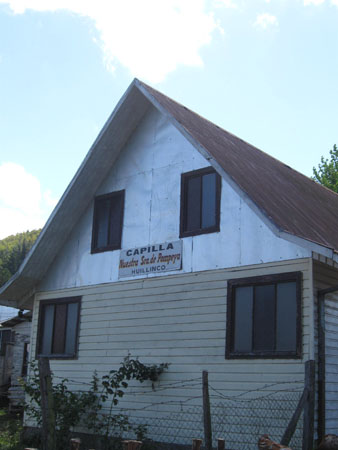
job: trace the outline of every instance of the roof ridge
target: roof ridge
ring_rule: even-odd
[[[181,103],[173,99],[167,95],[136,78],[135,77],[135,81],[144,86],[148,91],[152,91],[156,92],[156,94],[166,98],[166,99],[182,108],[192,114],[198,117],[212,126],[217,128],[228,136],[233,138],[243,143],[247,146],[259,152],[265,156],[275,161],[275,162],[305,178],[306,180],[314,182],[316,186],[326,190],[327,191],[336,196],[338,196],[338,193],[322,185],[309,176],[308,176],[272,155],[245,140],[205,117]],[[234,144],[231,140],[229,141]]]

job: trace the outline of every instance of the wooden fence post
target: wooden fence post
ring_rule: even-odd
[[[78,438],[72,438],[70,441],[70,450],[80,450],[81,440]]]
[[[55,450],[56,446],[55,431],[55,416],[52,386],[51,374],[49,362],[48,358],[39,358],[38,362],[39,372],[41,399],[42,425],[42,441],[44,450]]]
[[[210,404],[208,384],[208,372],[203,370],[202,374],[202,378],[203,400],[203,410],[204,426],[205,448],[207,450],[212,450],[212,428],[211,421]]]
[[[225,450],[225,440],[223,439],[218,439],[217,441],[218,443],[217,450]]]
[[[142,441],[132,440],[125,440],[123,441],[122,442],[123,446],[123,450],[137,450],[141,447],[142,443]]]
[[[307,400],[304,406],[303,435],[302,450],[312,450],[313,446],[314,432],[314,409],[315,387],[315,360],[310,360],[305,363],[305,388],[308,392]]]
[[[202,443],[202,439],[193,439],[192,442],[192,450],[200,450],[201,445]]]

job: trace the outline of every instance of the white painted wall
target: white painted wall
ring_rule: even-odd
[[[182,173],[211,165],[157,110],[152,109],[145,117],[125,147],[109,175],[103,182],[96,195],[126,189],[122,249],[130,248],[179,239],[180,201],[180,181]],[[221,232],[183,238],[183,268],[181,273],[226,268],[293,259],[311,256],[310,251],[275,236],[231,187],[222,179],[221,208]],[[95,254],[90,254],[94,198],[91,199],[88,209],[72,233],[70,238],[53,264],[39,289],[44,291],[118,281],[118,272],[119,250]],[[152,274],[148,277],[160,275]]]
[[[57,379],[68,378],[71,389],[87,389],[93,373],[97,371],[99,377],[118,367],[125,356],[139,357],[142,362],[150,364],[170,363],[169,368],[162,376],[154,391],[149,381],[142,384],[132,382],[127,394],[120,403],[121,412],[129,414],[132,421],[148,425],[148,436],[157,441],[191,444],[192,437],[203,437],[202,413],[201,409],[202,397],[201,379],[203,370],[208,370],[211,401],[220,417],[213,417],[214,437],[226,437],[229,448],[243,448],[256,450],[258,437],[264,433],[269,433],[275,440],[279,441],[295,409],[303,388],[304,372],[304,362],[309,359],[313,328],[311,311],[312,307],[312,281],[310,269],[311,260],[306,258],[244,267],[156,277],[109,283],[97,286],[76,287],[69,289],[37,293],[35,302],[32,326],[32,349],[36,344],[38,326],[39,304],[42,299],[56,299],[68,296],[81,296],[81,310],[78,357],[74,360],[51,360],[51,369]],[[227,280],[231,279],[297,271],[302,271],[302,359],[225,359],[225,349],[227,298]],[[217,426],[217,419],[223,420],[226,415],[233,417],[238,426]],[[297,438],[289,445],[295,450],[301,449],[301,433],[296,433]],[[253,410],[255,404],[247,400],[258,399],[259,411]],[[284,400],[277,400],[279,393]],[[238,411],[245,416],[237,415]]]

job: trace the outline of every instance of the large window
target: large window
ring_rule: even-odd
[[[71,297],[48,301],[41,301],[40,305],[38,335],[38,350],[37,352],[39,356],[46,356],[56,358],[74,358],[77,353],[78,333],[79,325],[80,297]]]
[[[220,201],[221,179],[219,175],[215,172],[213,168],[207,168],[182,174],[181,185],[181,206],[180,229],[180,236],[183,237],[219,231],[220,211]]]
[[[101,252],[111,250],[120,249],[121,247],[122,228],[123,222],[124,200],[124,191],[120,191],[96,197],[94,207],[92,242],[92,247],[91,249],[92,253]]]
[[[226,356],[230,358],[265,357],[296,358],[301,356],[301,272],[289,273],[228,281],[227,335]]]

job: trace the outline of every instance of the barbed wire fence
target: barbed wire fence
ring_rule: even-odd
[[[210,417],[212,436],[212,447],[217,448],[217,438],[224,439],[226,448],[240,450],[257,450],[257,442],[260,436],[267,433],[275,442],[281,442],[305,392],[304,379],[265,384],[257,389],[242,391],[238,394],[226,395],[224,390],[217,388],[212,381],[208,383],[210,403]],[[125,415],[133,427],[141,426],[145,428],[147,437],[156,443],[157,450],[166,449],[191,448],[191,439],[205,439],[205,407],[202,400],[202,377],[198,377],[168,382],[161,382],[154,391],[145,386],[133,386],[128,394],[130,398],[129,403],[134,400],[134,407],[116,407],[116,413]],[[303,407],[295,422],[291,440],[289,444],[293,450],[300,450],[304,448]],[[67,379],[75,391],[86,391],[91,384],[77,380]],[[182,390],[181,395],[185,392],[195,392],[197,395],[185,396],[181,401],[180,396],[172,395],[172,390]],[[123,438],[134,438],[129,431]],[[65,379],[63,377],[53,376],[54,381]]]
[[[299,402],[302,393],[303,381],[291,391],[284,390],[272,393],[266,389],[281,388],[280,383],[270,385],[265,389],[254,391],[249,391],[239,396],[228,397],[208,386],[217,393],[210,396],[210,407],[213,442],[213,447],[217,447],[217,438],[225,439],[227,449],[233,449],[248,450],[257,449],[257,441],[262,434],[267,434],[279,443],[285,431]],[[189,446],[192,438],[204,439],[203,405],[189,405],[196,397],[192,397],[183,402],[171,402],[177,406],[177,412],[144,418],[134,418],[129,408],[129,420],[136,425],[146,425],[148,436],[159,444],[158,448],[162,448],[160,443],[171,444],[183,444]],[[300,450],[302,446],[303,422],[299,420],[294,434],[290,443],[291,449]],[[149,405],[141,409],[145,410],[155,405]],[[128,408],[124,412],[128,415]],[[249,394],[252,398],[246,398]],[[163,449],[168,446],[162,445]]]

